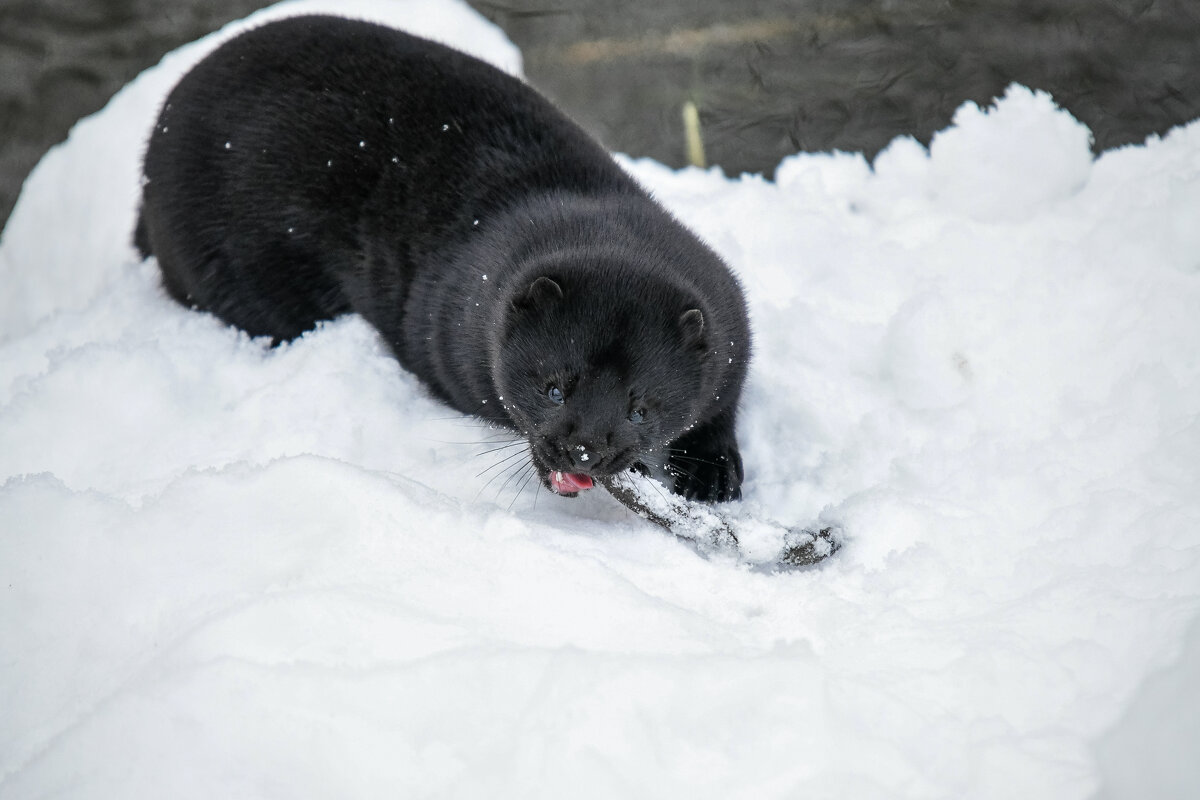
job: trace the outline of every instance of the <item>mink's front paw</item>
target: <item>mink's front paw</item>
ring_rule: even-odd
[[[673,482],[673,491],[691,500],[706,502],[723,502],[741,499],[741,486],[744,476],[742,460],[731,425],[710,424],[696,429],[681,437],[671,444],[667,471]]]

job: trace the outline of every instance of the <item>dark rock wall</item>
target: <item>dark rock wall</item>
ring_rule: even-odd
[[[7,220],[25,177],[49,147],[64,140],[75,121],[102,108],[114,93],[144,69],[158,62],[165,53],[268,4],[258,0],[0,0],[0,226]]]
[[[1133,142],[1200,116],[1200,0],[827,0],[721,3],[659,5],[631,0],[557,1],[557,12],[525,13],[483,3],[478,4],[523,48],[529,78],[615,149],[682,166],[684,149],[680,107],[689,98],[699,105],[707,156],[731,173],[770,171],[782,156],[798,150],[861,150],[871,157],[897,135],[911,134],[926,144],[965,99],[987,104],[1013,81],[1046,90],[1094,131],[1097,151]]]
[[[770,172],[781,157],[797,150],[843,149],[873,155],[896,135],[911,134],[926,143],[965,99],[985,103],[1014,81],[1046,90],[1094,131],[1097,150],[1134,142],[1200,116],[1200,0],[756,0],[647,3],[643,0],[474,0],[473,5],[507,31],[524,52],[528,78],[613,149],[679,166],[686,162],[681,107],[689,100],[698,105],[707,159],[731,172]],[[0,0],[0,224],[7,218],[24,177],[49,146],[64,139],[73,121],[100,108],[117,89],[168,51],[267,4],[253,0]]]

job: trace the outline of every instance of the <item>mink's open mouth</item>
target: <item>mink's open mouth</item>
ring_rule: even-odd
[[[593,479],[588,475],[580,473],[571,473],[559,471],[551,471],[548,477],[551,490],[560,495],[574,495],[580,491],[592,488],[594,484]]]
[[[588,465],[587,471],[578,471],[581,465],[569,463],[571,459],[564,452],[560,453],[547,452],[546,446],[540,447],[536,444],[531,444],[530,451],[533,463],[540,473],[543,485],[555,494],[567,497],[574,497],[580,492],[594,487],[597,480],[606,476],[619,473],[630,467],[637,457],[633,448],[622,449],[614,453],[602,454],[595,454],[594,463]]]

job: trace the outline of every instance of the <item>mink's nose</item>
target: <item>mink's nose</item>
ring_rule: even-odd
[[[601,460],[603,455],[599,448],[594,447],[591,443],[583,441],[574,441],[567,447],[567,453],[573,464],[582,471],[587,471],[596,466]]]

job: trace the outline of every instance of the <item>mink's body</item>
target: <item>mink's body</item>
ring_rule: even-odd
[[[182,303],[213,313],[248,332],[285,341],[340,313],[358,312],[380,332],[399,360],[450,406],[524,433],[544,482],[564,495],[635,464],[663,473],[683,495],[716,501],[739,497],[742,469],[733,427],[749,355],[749,328],[740,285],[719,258],[661,208],[587,135],[527,85],[466,54],[382,26],[330,17],[296,17],[250,30],[217,48],[181,80],[165,102],[147,149],[142,210],[135,239],[143,255],[156,255],[169,293]]]

